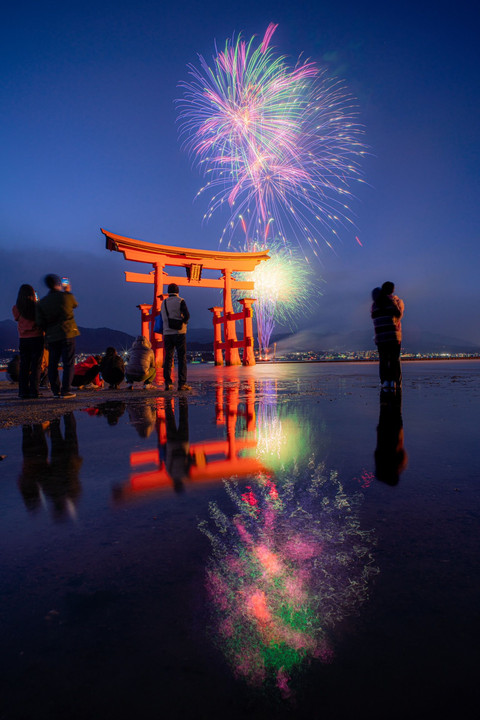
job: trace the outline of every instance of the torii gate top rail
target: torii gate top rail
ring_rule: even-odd
[[[176,266],[195,264],[199,264],[208,269],[214,269],[223,270],[228,267],[231,271],[246,272],[253,271],[261,261],[269,259],[268,251],[248,252],[235,252],[202,250],[162,245],[120,236],[101,229],[102,233],[106,236],[106,246],[107,250],[122,252],[126,260]],[[191,285],[196,282],[182,277],[182,285]],[[202,280],[198,285],[204,285]]]
[[[128,261],[150,263],[154,269],[148,274],[125,271],[126,281],[154,284],[154,296],[151,308],[151,335],[157,359],[161,357],[162,351],[153,334],[153,322],[160,309],[164,284],[175,283],[180,286],[218,288],[223,290],[223,320],[225,335],[225,343],[219,343],[218,338],[214,341],[217,347],[224,346],[226,365],[240,364],[237,346],[244,346],[244,364],[254,364],[253,349],[253,339],[251,327],[251,304],[254,300],[245,300],[244,309],[244,318],[247,322],[249,337],[239,344],[236,337],[235,324],[231,295],[232,289],[254,289],[253,281],[240,281],[232,278],[231,272],[251,272],[261,262],[269,259],[268,251],[242,252],[212,251],[161,245],[117,235],[101,229],[106,238],[106,249],[121,252]],[[185,267],[187,277],[168,275],[164,270],[165,266]],[[221,271],[221,278],[202,278],[202,268]],[[212,308],[212,311],[220,311],[220,308]],[[220,321],[217,316],[213,323]]]

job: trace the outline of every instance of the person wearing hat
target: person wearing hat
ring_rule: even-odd
[[[164,299],[161,309],[163,324],[164,357],[163,370],[165,385],[165,390],[173,390],[172,373],[175,349],[177,354],[178,376],[178,391],[192,389],[186,384],[187,374],[186,339],[187,325],[190,315],[184,299],[179,296],[179,288],[174,282],[168,285],[168,297]]]
[[[75,393],[71,392],[71,385],[74,373],[75,355],[75,339],[80,333],[76,324],[73,311],[79,305],[70,290],[70,284],[67,278],[61,279],[58,275],[50,274],[45,277],[44,282],[49,290],[48,294],[36,303],[36,325],[45,331],[45,338],[49,351],[48,375],[52,392],[55,397],[71,398],[75,397]],[[61,359],[63,366],[62,384],[60,384],[58,368]]]

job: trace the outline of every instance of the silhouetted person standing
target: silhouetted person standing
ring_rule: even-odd
[[[174,282],[168,286],[168,297],[164,299],[161,308],[163,323],[164,357],[163,370],[165,385],[165,390],[173,390],[172,373],[175,349],[177,353],[178,375],[178,390],[191,390],[190,386],[186,384],[187,376],[186,339],[187,325],[190,315],[184,299],[179,296],[179,288]]]
[[[45,277],[45,283],[49,289],[49,293],[36,304],[36,324],[45,331],[45,339],[48,346],[49,356],[48,375],[52,392],[55,397],[72,398],[76,396],[71,391],[71,385],[74,373],[75,353],[75,338],[80,334],[76,324],[73,311],[79,305],[70,290],[70,285],[68,279],[62,280],[58,275],[50,274]],[[63,368],[62,384],[60,384],[58,366],[61,359]]]
[[[19,384],[19,398],[39,398],[40,371],[44,347],[44,333],[35,323],[36,311],[36,294],[33,287],[27,284],[21,284],[16,302],[12,309],[12,313],[17,323],[19,339],[20,357]]]
[[[375,331],[375,342],[377,346],[379,355],[379,372],[383,390],[394,390],[401,387],[401,372],[400,355],[402,334],[401,321],[404,311],[404,303],[398,296],[394,295],[394,283],[385,281],[381,288],[375,288],[372,292],[372,300],[371,314]]]

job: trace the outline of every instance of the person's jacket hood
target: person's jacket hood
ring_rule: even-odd
[[[149,340],[144,336],[137,336],[133,344],[133,346],[138,346],[142,345],[147,348],[151,348],[151,344]]]

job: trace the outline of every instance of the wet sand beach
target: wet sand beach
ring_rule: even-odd
[[[480,361],[403,363],[403,393],[380,393],[376,364],[257,365],[254,369],[189,366],[190,394],[149,391],[79,391],[76,398],[63,402],[46,396],[29,405],[5,382],[0,388],[0,485],[1,605],[0,720],[101,717],[238,718],[425,718],[443,712],[469,718],[478,704],[479,624],[478,546],[480,537],[480,445],[477,438],[480,403]]]

